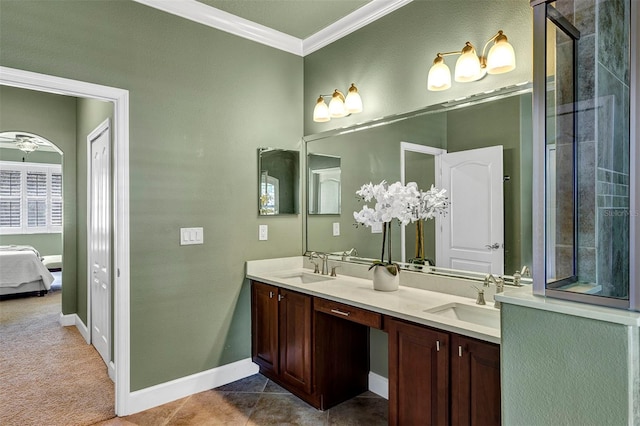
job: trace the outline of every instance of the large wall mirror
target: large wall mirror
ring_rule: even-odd
[[[387,118],[349,128],[305,137],[309,175],[316,158],[340,158],[341,209],[337,215],[320,215],[310,209],[307,216],[307,250],[339,254],[351,252],[358,255],[344,258],[359,261],[378,258],[382,236],[373,229],[355,225],[353,213],[363,208],[355,193],[365,183],[415,181],[421,190],[428,190],[432,184],[449,189],[450,212],[438,220],[427,220],[424,231],[424,257],[439,267],[510,275],[531,263],[532,133],[532,108],[531,85],[527,83],[469,97],[430,107],[411,113]],[[410,224],[403,230],[399,224],[392,229],[392,256],[394,260],[409,262],[416,256],[415,224]],[[461,257],[456,249],[473,252],[485,258]],[[340,235],[334,235],[334,222],[340,222]],[[494,210],[482,210],[478,204],[485,204]],[[487,266],[486,258],[492,258],[495,266]],[[443,246],[449,247],[449,254],[443,254]],[[316,185],[308,179],[309,186]]]
[[[259,215],[264,216],[295,214],[299,214],[299,151],[270,148],[258,148],[258,163],[259,167],[258,180],[258,209]]]

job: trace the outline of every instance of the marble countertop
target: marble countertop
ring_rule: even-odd
[[[371,279],[361,278],[339,274],[335,278],[325,275],[313,274],[313,270],[304,268],[302,256],[279,259],[248,261],[246,274],[247,278],[265,283],[361,308],[413,322],[494,343],[500,343],[500,329],[472,323],[424,311],[452,303],[471,306],[475,308],[496,311],[492,300],[488,299],[485,306],[476,305],[472,298],[400,285],[399,290],[392,292],[374,291]],[[323,280],[318,282],[299,283],[285,277],[304,272]],[[493,311],[487,314],[494,315]]]

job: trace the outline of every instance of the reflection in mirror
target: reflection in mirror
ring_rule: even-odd
[[[390,183],[402,180],[402,172],[406,173],[405,182],[420,180],[419,189],[429,190],[428,169],[435,166],[428,155],[418,155],[404,158],[405,170],[401,169],[401,142],[442,150],[450,154],[502,145],[504,183],[503,188],[503,239],[498,241],[483,242],[482,249],[491,252],[485,245],[493,246],[497,242],[503,259],[503,272],[510,275],[531,262],[531,193],[532,176],[531,153],[531,90],[528,84],[504,89],[426,108],[422,110],[324,134],[305,136],[307,153],[340,157],[341,163],[342,208],[340,218],[309,214],[307,218],[307,250],[340,254],[352,248],[357,250],[358,258],[378,259],[381,236],[375,229],[354,226],[353,212],[362,208],[354,193],[365,183],[380,183],[383,179]],[[400,232],[392,231],[392,258],[397,259],[411,259],[415,252],[415,225],[409,224],[403,245]],[[430,233],[425,233],[425,257],[434,261],[439,268],[441,264],[435,253],[435,242],[441,236],[436,225]],[[332,223],[341,222],[341,235],[332,236]],[[467,224],[473,229],[473,222]]]
[[[314,154],[308,154],[307,158],[308,178],[308,214],[340,214],[341,200],[341,178],[340,157]]]
[[[299,214],[299,151],[268,148],[258,148],[259,178],[258,182],[259,196],[258,205],[259,215]]]

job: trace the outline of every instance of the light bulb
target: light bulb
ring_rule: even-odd
[[[347,113],[358,113],[362,112],[363,108],[362,101],[357,89],[354,83],[352,83],[350,88],[349,88],[347,96],[345,100],[345,105]]]
[[[433,91],[440,91],[448,89],[451,87],[451,75],[449,67],[444,63],[443,57],[438,55],[429,71],[428,75],[427,86],[428,90]]]
[[[515,54],[514,50],[510,43],[508,43],[507,38],[500,30],[499,33],[495,40],[495,44],[490,48],[487,58],[487,72],[490,74],[499,74],[511,71],[516,68]]]
[[[345,106],[345,100],[344,96],[341,92],[336,89],[333,94],[331,100],[329,104],[329,114],[331,118],[338,118],[346,116],[347,112]]]
[[[455,68],[455,81],[460,82],[471,82],[480,79],[483,75],[480,62],[475,50],[471,44],[468,41],[462,50],[462,54],[457,60]]]
[[[320,96],[317,101],[315,108],[314,107],[313,120],[316,122],[326,122],[330,121],[329,109],[322,96]]]

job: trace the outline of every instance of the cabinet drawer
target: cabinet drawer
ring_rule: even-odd
[[[338,317],[374,328],[381,329],[382,325],[382,318],[381,314],[375,313],[367,310],[336,302],[316,297],[314,300],[314,310]]]

